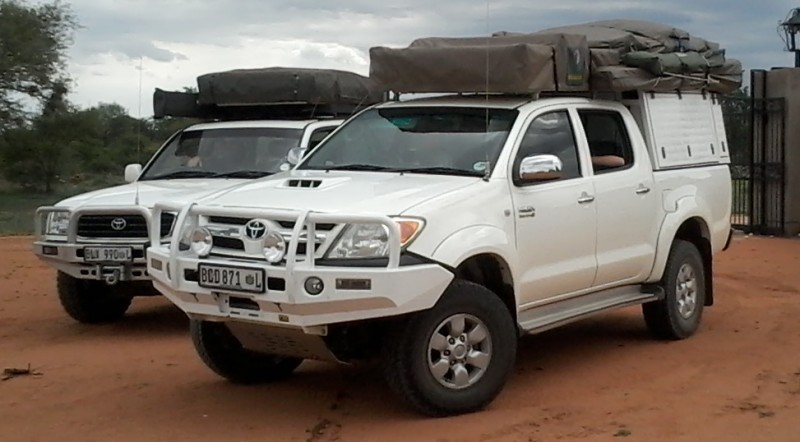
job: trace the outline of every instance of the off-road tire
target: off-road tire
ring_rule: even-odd
[[[75,278],[62,272],[57,273],[57,290],[60,303],[68,315],[79,322],[87,324],[95,324],[115,322],[124,316],[133,300],[131,296],[119,294],[110,286],[101,281],[85,280]]]
[[[676,239],[671,249],[660,285],[666,294],[662,300],[643,304],[642,309],[645,322],[652,335],[657,339],[670,340],[680,340],[685,339],[693,335],[699,327],[705,302],[705,280],[711,275],[706,275],[701,254],[695,245],[685,240]],[[696,295],[694,311],[688,318],[684,318],[679,311],[678,296],[678,279],[681,268],[686,265],[690,266],[696,279],[694,284]]]
[[[190,331],[193,343],[200,358],[212,371],[231,382],[238,384],[251,384],[271,382],[287,378],[304,360],[299,358],[283,357],[250,351],[244,348],[224,323],[190,320]]]
[[[416,313],[390,334],[383,355],[384,376],[392,391],[413,408],[425,415],[439,417],[468,413],[483,409],[496,398],[505,384],[515,362],[518,342],[518,333],[512,316],[500,298],[485,287],[462,280],[454,280],[432,309]],[[446,319],[459,314],[471,315],[483,322],[488,330],[491,349],[489,362],[482,376],[471,385],[459,390],[444,386],[435,378],[428,364],[430,339]]]

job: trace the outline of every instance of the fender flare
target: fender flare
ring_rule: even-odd
[[[515,246],[513,240],[502,230],[494,226],[484,225],[476,225],[463,228],[453,233],[442,240],[432,252],[432,259],[452,268],[456,268],[470,258],[474,256],[486,254],[496,255],[505,261],[516,285],[516,270],[515,261],[508,259],[514,254]]]
[[[683,226],[685,222],[691,219],[699,219],[702,223],[703,233],[710,241],[709,225],[708,220],[711,219],[711,214],[701,197],[696,194],[685,194],[678,197],[674,202],[674,207],[666,207],[667,213],[662,223],[659,234],[656,250],[656,254],[650,276],[646,282],[651,283],[658,282],[662,277],[674,241],[679,229]]]

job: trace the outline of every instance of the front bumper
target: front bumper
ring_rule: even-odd
[[[289,242],[285,265],[272,265],[267,262],[218,257],[199,258],[190,252],[178,251],[179,234],[173,235],[169,245],[157,243],[147,249],[147,270],[153,279],[154,287],[192,318],[214,321],[231,321],[308,330],[331,324],[394,316],[431,308],[455,276],[439,264],[425,262],[401,266],[399,228],[389,217],[368,215],[326,214],[307,212],[292,212],[295,219],[293,236]],[[297,248],[302,229],[306,228],[305,238],[314,238],[314,224],[319,223],[354,223],[371,222],[383,224],[389,228],[390,253],[388,263],[382,267],[325,266],[317,265],[313,254],[297,260]],[[198,282],[198,268],[201,263],[265,271],[264,293],[251,293],[203,287]],[[287,212],[250,209],[229,209],[191,205],[181,208],[157,204],[153,216],[157,218],[163,209],[180,210],[175,226],[197,223],[200,216],[232,216],[270,219],[275,216],[287,216]],[[306,291],[305,282],[310,277],[320,278],[325,286],[320,294],[312,295]],[[173,230],[180,233],[180,226]]]
[[[102,280],[114,282],[123,281],[149,281],[150,278],[147,273],[145,255],[147,244],[115,243],[79,243],[73,244],[49,241],[34,241],[34,252],[38,258],[54,268],[76,279]],[[125,262],[86,262],[84,258],[85,248],[94,246],[131,247],[133,259]]]
[[[57,270],[77,279],[102,280],[112,283],[134,281],[151,281],[147,273],[145,252],[149,244],[149,238],[85,238],[78,235],[78,220],[85,215],[138,215],[144,218],[148,227],[152,225],[151,211],[143,207],[127,206],[97,206],[70,210],[69,226],[66,235],[62,237],[47,235],[44,229],[45,219],[49,213],[67,210],[59,207],[42,207],[37,210],[35,217],[35,239],[33,245],[33,252],[40,259]],[[86,259],[87,249],[97,247],[130,249],[130,259],[122,260],[94,261]]]

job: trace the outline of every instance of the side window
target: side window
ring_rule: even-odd
[[[324,127],[316,130],[311,134],[308,145],[309,150],[314,148],[318,144],[334,130],[335,130],[336,126],[332,126],[330,127]]]
[[[633,164],[634,157],[629,136],[622,117],[618,112],[612,111],[590,110],[580,110],[579,113],[590,149],[592,162],[595,173],[605,173],[627,169]]]
[[[582,177],[577,146],[568,112],[564,110],[544,114],[537,117],[530,124],[522,139],[514,164],[514,172],[515,182],[518,177],[520,164],[524,158],[539,155],[555,155],[562,161],[561,177],[556,181],[559,181]]]

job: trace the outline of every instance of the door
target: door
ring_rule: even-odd
[[[545,300],[590,288],[594,280],[596,268],[595,251],[596,212],[591,181],[584,172],[586,162],[581,160],[573,129],[577,120],[575,115],[565,109],[548,112],[534,117],[526,129],[513,163],[512,178],[512,192],[515,209],[516,231],[516,245],[519,259],[520,277],[520,300],[523,305]],[[560,177],[537,180],[524,179],[520,174],[520,166],[524,158],[539,155],[555,155],[563,164]]]
[[[654,179],[649,157],[643,140],[637,131],[636,123],[629,114],[607,109],[578,109],[581,127],[578,138],[585,138],[592,158],[593,178],[596,200],[597,222],[597,275],[594,285],[598,287],[635,281],[650,273],[654,256],[661,212],[657,195],[654,186]],[[634,144],[632,134],[637,136]]]

